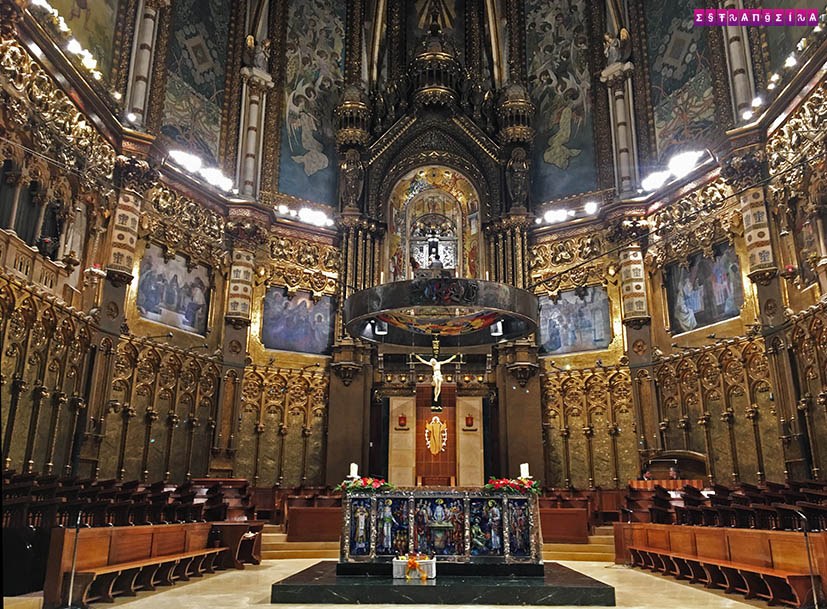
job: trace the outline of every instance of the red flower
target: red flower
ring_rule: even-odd
[[[379,488],[381,485],[379,481],[378,480],[374,480],[372,483],[372,487],[375,488]]]

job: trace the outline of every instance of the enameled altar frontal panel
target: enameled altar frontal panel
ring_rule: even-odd
[[[410,552],[418,552],[434,556],[441,562],[542,563],[540,521],[536,496],[517,496],[474,490],[445,490],[422,487],[412,490],[396,490],[391,492],[372,494],[350,493],[344,499],[340,559],[342,563],[365,562],[389,562],[396,556]]]

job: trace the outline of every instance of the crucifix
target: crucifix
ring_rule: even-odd
[[[430,366],[432,370],[433,404],[438,403],[444,378],[442,372],[442,365],[447,364],[456,359],[459,354],[455,354],[446,359],[441,361],[437,359],[439,352],[439,343],[438,339],[434,339],[433,344],[433,354],[431,358],[427,360],[423,359],[419,354],[413,354],[416,359],[421,363]]]

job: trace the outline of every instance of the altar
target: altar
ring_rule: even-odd
[[[436,557],[438,573],[459,573],[478,570],[481,565],[488,565],[486,571],[492,574],[542,575],[542,541],[537,496],[533,495],[506,494],[478,489],[454,489],[419,487],[408,490],[399,489],[380,493],[348,493],[344,500],[339,564],[337,570],[338,574],[390,574],[390,562],[397,556],[414,552]]]

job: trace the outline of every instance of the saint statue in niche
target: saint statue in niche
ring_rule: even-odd
[[[528,179],[529,167],[525,150],[517,146],[512,152],[511,158],[507,165],[506,180],[512,207],[525,207],[526,205],[528,190]]]
[[[360,158],[359,152],[355,148],[351,148],[345,153],[345,158],[341,165],[342,184],[341,197],[342,209],[351,208],[358,208],[358,204],[362,191],[364,179],[364,168]]]

